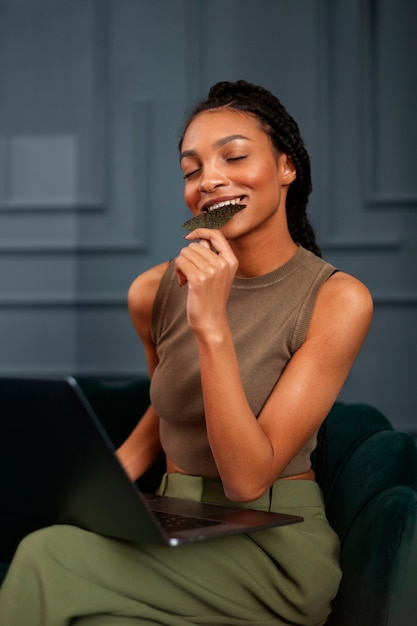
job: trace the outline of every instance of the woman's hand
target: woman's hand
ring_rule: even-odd
[[[238,267],[238,262],[226,239],[218,230],[206,229],[197,229],[187,235],[186,239],[192,243],[188,246],[182,249],[176,260],[176,269],[180,285],[188,284],[187,316],[191,328],[197,333],[215,333],[221,329],[222,324],[227,324],[226,313],[226,307],[232,283]]]

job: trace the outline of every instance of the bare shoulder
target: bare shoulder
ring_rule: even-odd
[[[311,326],[313,331],[325,325],[329,330],[337,328],[341,333],[344,329],[347,333],[362,335],[367,333],[372,319],[373,311],[373,301],[370,291],[363,283],[353,276],[343,272],[336,272],[323,284],[318,295]]]
[[[371,294],[369,290],[363,283],[353,276],[343,272],[335,272],[323,286],[320,293],[322,299],[327,301],[328,304],[332,302],[334,306],[345,308],[348,304],[350,311],[366,315],[372,315],[373,307],[373,302]]]
[[[136,329],[142,337],[149,325],[155,299],[161,280],[168,266],[168,261],[155,266],[141,274],[134,280],[129,289],[128,294],[128,307],[132,321]]]

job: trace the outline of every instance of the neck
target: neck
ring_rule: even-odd
[[[255,245],[252,237],[249,244],[241,239],[229,242],[239,262],[239,265],[236,276],[246,278],[260,276],[268,273],[278,268],[283,265],[291,259],[298,249],[297,244],[293,241],[288,232],[288,236],[277,238],[273,240],[269,238],[266,242],[262,236]]]

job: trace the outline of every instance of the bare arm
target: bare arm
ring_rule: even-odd
[[[199,244],[192,244],[182,251],[177,260],[177,269],[181,283],[188,281],[188,318],[195,335],[199,352],[207,429],[210,444],[227,496],[234,501],[247,501],[257,498],[269,488],[297,452],[321,425],[338,394],[365,338],[372,317],[372,302],[369,292],[359,281],[345,274],[337,273],[323,285],[319,293],[306,340],[290,361],[258,418],[251,412],[242,383],[235,349],[226,315],[226,301],[236,269],[235,256],[220,232],[195,232],[195,236],[204,234],[211,242],[219,254]]]
[[[140,275],[133,283],[129,290],[128,297],[128,305],[133,325],[143,343],[150,377],[151,377],[158,362],[155,348],[150,333],[150,324],[153,305],[158,287],[162,276],[167,266],[166,262]],[[159,456],[162,450],[159,437],[159,417],[151,405],[140,420],[135,428],[123,444],[118,448],[117,455],[130,477],[135,480],[145,472]]]

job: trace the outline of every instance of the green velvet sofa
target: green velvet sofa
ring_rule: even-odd
[[[336,403],[327,418],[328,461],[326,469],[320,481],[326,503],[329,520],[341,539],[343,579],[328,626],[417,626],[417,449],[415,440],[411,435],[394,430],[386,417],[369,405]],[[144,378],[125,380],[103,380],[91,377],[79,377],[78,383],[113,441],[116,447],[125,439],[148,404],[148,380]],[[0,508],[0,576],[5,573],[19,539],[32,529],[29,521],[17,519]],[[162,459],[138,482],[144,491],[154,491],[165,466]]]

